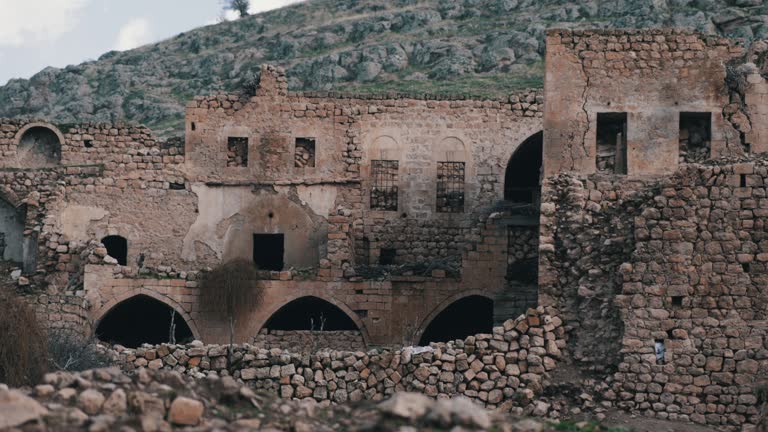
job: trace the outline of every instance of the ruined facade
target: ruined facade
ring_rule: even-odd
[[[566,359],[607,379],[611,389],[603,397],[620,407],[662,417],[729,426],[756,421],[753,385],[768,373],[768,268],[766,177],[768,86],[756,69],[735,68],[747,53],[733,41],[676,30],[622,31],[553,31],[548,36],[545,91],[528,91],[495,100],[380,97],[289,92],[283,71],[264,66],[257,94],[197,97],[187,105],[185,140],[159,141],[144,127],[120,125],[56,125],[15,120],[0,120],[1,248],[4,259],[21,264],[13,276],[50,325],[94,330],[105,340],[134,344],[167,340],[169,320],[178,320],[176,338],[217,343],[227,341],[228,325],[199,302],[200,271],[235,258],[251,259],[260,270],[264,304],[237,320],[236,340],[259,345],[326,344],[345,349],[454,340],[484,332],[538,304],[556,309],[565,323]],[[338,345],[326,342],[337,331]]]

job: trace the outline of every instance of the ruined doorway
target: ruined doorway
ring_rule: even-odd
[[[354,321],[343,311],[338,307],[327,301],[313,296],[306,296],[289,302],[272,315],[263,327],[270,330],[303,330],[324,331],[359,330]]]
[[[284,234],[253,234],[253,261],[257,268],[263,270],[278,271],[282,271],[284,266],[285,244],[284,246],[285,238]]]
[[[21,264],[24,260],[24,246],[23,248],[24,239],[25,211],[16,208],[5,200],[0,199],[0,256],[3,261],[8,261]]]
[[[442,311],[431,321],[422,334],[419,345],[425,346],[432,342],[446,342],[458,339],[462,340],[471,335],[492,332],[494,311],[494,303],[491,299],[477,295],[473,295],[458,300],[451,304]]]
[[[17,157],[20,167],[31,168],[48,166],[58,164],[61,159],[61,143],[58,135],[52,130],[46,127],[40,126],[30,127],[21,137],[17,149]]]
[[[628,174],[628,169],[627,140],[628,126],[627,113],[597,113],[597,119],[596,142],[596,167],[598,172],[621,174]]]
[[[538,203],[540,192],[540,182],[542,162],[543,140],[543,132],[538,132],[525,140],[517,149],[509,160],[505,173],[504,196],[505,201],[516,203],[529,204],[533,204]]]
[[[99,340],[109,343],[122,345],[129,348],[138,348],[142,343],[157,344],[170,342],[171,334],[175,336],[176,343],[185,343],[194,339],[191,329],[180,314],[171,307],[151,297],[143,295],[137,295],[118,304],[105,314],[97,326],[96,335]],[[175,331],[172,331],[171,323],[175,324]]]
[[[117,260],[118,264],[123,266],[127,266],[128,246],[127,240],[123,237],[115,235],[107,236],[100,241],[105,247],[109,256]]]

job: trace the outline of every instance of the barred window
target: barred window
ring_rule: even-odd
[[[437,167],[437,211],[447,213],[461,213],[464,209],[465,170],[465,162],[438,162]]]
[[[373,160],[371,163],[371,172],[372,182],[370,200],[370,207],[374,210],[397,211],[398,207],[398,174],[399,162],[396,160]]]

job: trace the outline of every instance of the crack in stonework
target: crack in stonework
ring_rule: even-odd
[[[585,59],[581,59],[581,52],[579,52],[579,55],[582,72],[584,75],[586,82],[584,89],[582,93],[582,110],[586,117],[586,128],[582,137],[582,148],[584,152],[585,157],[590,156],[586,146],[587,135],[588,135],[591,127],[591,123],[589,114],[587,108],[587,93],[590,87],[590,77],[586,69],[584,62]]]

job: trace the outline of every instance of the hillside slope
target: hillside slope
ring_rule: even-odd
[[[545,29],[552,27],[647,27],[676,26],[749,39],[768,37],[768,5],[760,0],[311,0],[286,8],[194,30],[165,41],[124,52],[111,52],[94,61],[61,69],[47,68],[28,80],[13,80],[0,89],[0,117],[30,116],[47,118],[56,122],[129,120],[144,123],[165,136],[181,130],[185,102],[194,95],[239,90],[258,70],[259,64],[267,62],[287,66],[291,88],[354,91],[397,91],[409,93],[442,92],[489,96],[520,87],[541,86]]]

